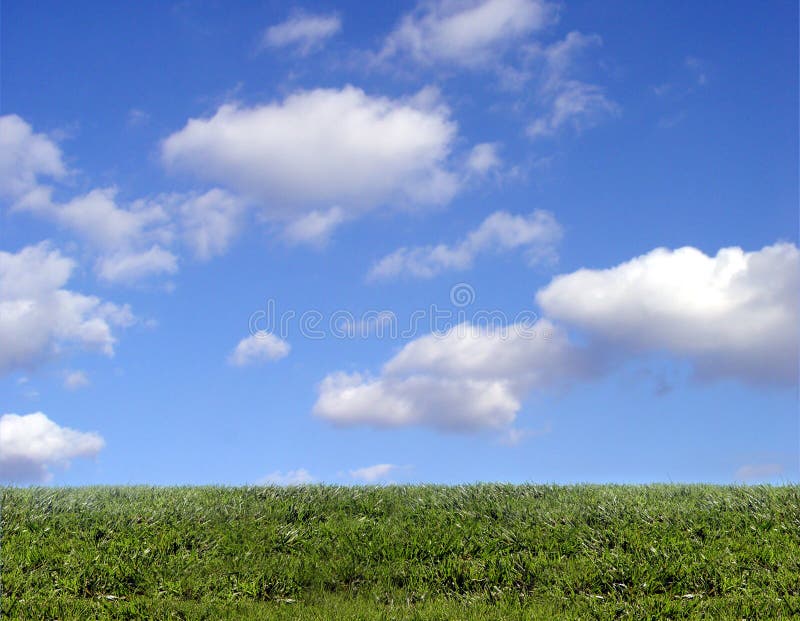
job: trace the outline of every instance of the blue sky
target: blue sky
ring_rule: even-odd
[[[0,83],[0,478],[19,484],[384,482],[795,481],[800,477],[797,370],[798,320],[798,13],[796,3],[552,2],[541,0],[438,0],[417,3],[2,3]]]

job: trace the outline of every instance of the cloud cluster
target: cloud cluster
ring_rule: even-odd
[[[175,245],[180,240],[198,260],[206,260],[224,253],[242,229],[245,212],[245,201],[219,188],[212,188],[204,193],[164,194],[151,199],[138,199],[124,205],[118,198],[118,189],[114,187],[97,188],[63,202],[53,199],[54,188],[41,180],[44,176],[56,181],[67,174],[58,145],[45,135],[35,133],[24,120],[14,115],[0,117],[3,151],[0,155],[0,196],[10,202],[13,211],[29,213],[52,222],[81,241],[94,256],[94,272],[103,281],[119,284],[133,284],[153,277],[174,275],[179,270],[179,258]]]
[[[798,289],[800,285],[800,253],[795,245],[782,243],[751,252],[726,247],[711,257],[694,248],[658,249],[607,270],[581,270],[557,277],[535,297],[549,319],[537,321],[533,338],[528,325],[489,329],[465,323],[442,335],[433,333],[410,342],[384,365],[377,377],[366,373],[332,373],[321,381],[313,413],[338,425],[366,425],[382,427],[421,425],[451,432],[486,428],[509,432],[527,394],[601,376],[641,354],[655,352],[690,362],[700,379],[733,379],[752,384],[796,385],[798,373]],[[580,332],[580,339],[571,338],[568,332]]]
[[[49,468],[53,466],[68,467],[71,459],[96,456],[104,446],[104,440],[98,434],[82,432],[58,425],[42,413],[38,412],[26,415],[8,414],[0,415],[0,480],[17,482],[47,482],[52,478]]]
[[[134,321],[128,306],[119,306],[92,296],[87,296],[64,288],[75,267],[74,262],[46,243],[23,248],[18,253],[0,252],[0,375],[13,371],[31,368],[57,355],[69,346],[112,355],[116,340],[113,334],[113,327],[128,326]]]
[[[541,210],[536,210],[527,215],[514,215],[501,210],[490,215],[474,230],[468,233],[464,239],[455,245],[440,244],[433,246],[403,247],[380,259],[369,271],[368,278],[372,280],[386,279],[399,276],[429,278],[448,270],[462,270],[471,267],[477,256],[483,253],[522,250],[530,265],[543,260],[553,260],[556,256],[555,246],[561,240],[562,230],[552,213]]]

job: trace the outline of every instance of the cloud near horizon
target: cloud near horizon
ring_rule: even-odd
[[[28,415],[6,414],[0,416],[0,480],[18,483],[47,483],[52,477],[50,467],[69,468],[70,460],[81,457],[95,457],[103,448],[105,443],[102,437],[95,433],[87,433],[60,426],[39,411]]]

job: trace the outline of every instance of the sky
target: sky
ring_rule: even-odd
[[[800,424],[798,416],[798,8],[796,3],[497,0],[424,0],[420,2],[186,2],[2,2],[0,13],[0,481],[17,485],[385,483],[503,481],[516,483],[647,482],[783,483],[800,481]]]

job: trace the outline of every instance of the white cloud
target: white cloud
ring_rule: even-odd
[[[179,208],[182,221],[182,228],[184,240],[198,259],[205,260],[224,254],[240,231],[244,215],[245,205],[241,199],[223,190],[216,188],[201,195],[185,198]]]
[[[467,170],[478,175],[485,175],[491,171],[501,167],[502,161],[497,152],[498,148],[496,144],[490,143],[483,143],[475,146],[470,153],[467,162]]]
[[[533,138],[552,136],[565,127],[571,127],[578,132],[598,124],[601,120],[619,114],[619,106],[607,97],[602,87],[575,79],[570,77],[579,56],[588,48],[602,44],[601,38],[596,35],[587,35],[577,32],[571,32],[562,40],[546,47],[532,46],[529,51],[531,60],[540,64],[543,77],[537,88],[537,104],[541,113],[527,128],[527,134]]]
[[[498,60],[510,46],[553,22],[557,15],[556,4],[537,0],[437,0],[420,3],[415,11],[404,16],[394,31],[389,35],[378,58],[382,61],[398,55],[407,56],[421,64],[446,63],[470,67],[481,67]]]
[[[230,365],[241,367],[263,362],[278,360],[288,355],[290,348],[290,344],[271,333],[261,331],[242,339],[228,358]]]
[[[444,244],[411,248],[403,247],[381,259],[373,266],[368,275],[369,280],[385,279],[403,275],[420,278],[429,278],[448,270],[461,270],[469,268],[480,253],[506,251],[514,249],[523,250],[530,264],[546,259],[553,260],[556,256],[555,247],[562,235],[562,229],[552,214],[546,211],[536,210],[528,215],[513,215],[503,211],[496,212],[487,217],[478,228],[472,231],[460,242],[451,246]]]
[[[292,16],[283,22],[269,27],[263,32],[261,44],[262,48],[295,47],[301,55],[306,55],[321,48],[329,39],[340,31],[342,26],[340,17],[336,14],[326,15],[314,15],[300,12]]]
[[[260,205],[267,219],[290,222],[312,217],[297,226],[301,236],[315,225],[325,231],[330,221],[353,217],[378,206],[440,204],[450,200],[459,187],[459,177],[448,169],[447,162],[458,129],[446,109],[425,97],[402,100],[371,96],[349,85],[340,90],[325,89],[297,92],[283,101],[248,108],[235,104],[222,105],[211,118],[190,119],[184,128],[168,137],[162,145],[162,159],[170,169],[188,172],[208,182],[219,183]],[[328,211],[338,205],[341,212]]]
[[[64,378],[64,387],[70,390],[75,390],[86,387],[90,384],[88,377],[85,372],[79,370],[67,372]]]
[[[171,243],[173,236],[169,213],[161,204],[143,200],[134,201],[128,208],[119,207],[116,200],[117,188],[96,189],[62,204],[52,202],[50,188],[39,188],[17,203],[16,208],[30,212],[53,221],[87,241],[99,254],[95,267],[96,274],[104,281],[129,284],[153,275],[172,274],[177,271],[177,257],[159,245]]]
[[[73,262],[45,243],[24,248],[16,254],[0,251],[0,374],[30,368],[62,352],[65,347],[71,346],[112,355],[115,342],[111,327],[129,325],[133,320],[128,306],[122,307],[103,301],[96,297],[83,295],[63,288],[69,279],[75,266]]]
[[[349,471],[350,476],[354,479],[370,483],[385,479],[394,471],[399,468],[396,465],[383,463],[352,470]]]
[[[98,434],[82,432],[58,425],[42,413],[38,412],[29,415],[5,414],[0,417],[0,479],[12,482],[47,482],[52,476],[49,470],[50,466],[67,467],[71,459],[79,457],[91,457],[97,455],[104,445],[104,441]]]
[[[333,207],[327,210],[316,210],[289,224],[285,229],[284,234],[287,240],[293,243],[305,243],[318,246],[323,245],[327,242],[334,229],[346,219],[343,210],[338,207]]]
[[[514,422],[524,397],[532,390],[550,388],[593,373],[587,357],[569,342],[564,331],[543,319],[534,326],[513,325],[503,329],[461,324],[442,335],[431,334],[412,341],[384,366],[378,378],[358,373],[332,373],[321,382],[314,414],[342,426],[365,425],[385,428],[418,425],[449,431],[467,431],[479,429],[508,430]]]
[[[141,251],[124,251],[103,256],[97,261],[96,270],[99,278],[108,282],[119,283],[133,283],[152,275],[167,274],[175,274],[178,270],[177,257],[172,253],[156,245],[147,250]]]
[[[40,186],[39,176],[43,176],[58,179],[64,177],[67,173],[59,147],[45,135],[33,132],[31,126],[18,116],[12,115],[0,116],[0,196],[16,201]]]
[[[735,474],[736,479],[744,482],[763,480],[773,479],[778,477],[784,473],[785,467],[779,463],[765,463],[761,464],[747,464],[740,467]]]
[[[699,376],[708,378],[731,377],[754,383],[796,384],[798,371],[798,288],[800,284],[800,253],[794,244],[781,243],[748,253],[737,247],[723,248],[713,257],[691,247],[670,250],[661,248],[606,270],[582,270],[557,277],[537,294],[537,300],[547,316],[582,330],[599,343],[633,352],[665,352],[690,360]]]
[[[312,483],[315,481],[315,477],[307,470],[302,468],[295,470],[290,470],[285,472],[279,471],[275,471],[267,475],[260,480],[259,484],[284,486],[301,485]]]
[[[559,89],[553,96],[550,110],[547,114],[536,119],[527,127],[527,134],[533,138],[553,135],[566,126],[571,126],[574,130],[579,132],[597,124],[601,119],[616,115],[618,111],[618,106],[606,97],[602,88],[598,86],[577,81],[571,80],[561,85]]]

